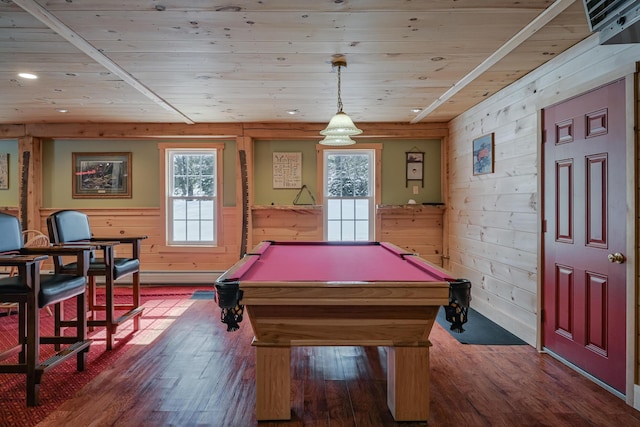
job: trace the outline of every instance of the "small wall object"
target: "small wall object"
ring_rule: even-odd
[[[0,190],[9,190],[9,153],[0,153]]]
[[[309,189],[306,185],[306,184],[302,186],[300,190],[297,194],[293,202],[294,205],[315,205],[315,198]],[[305,193],[308,199],[306,201],[304,198]]]
[[[272,168],[273,184],[273,189],[281,189],[302,188],[302,152],[273,152],[273,164]]]
[[[131,172],[132,168],[130,152],[118,153],[72,153],[73,170],[72,181],[72,197],[80,199],[85,198],[132,198],[132,187]]]
[[[415,151],[406,152],[406,187],[410,186],[409,185],[409,181],[420,181],[423,188],[424,186],[424,152]]]
[[[494,172],[494,134],[492,133],[475,139],[473,141],[473,174],[478,175],[492,173]]]

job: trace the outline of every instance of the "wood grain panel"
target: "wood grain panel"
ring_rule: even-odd
[[[440,206],[419,206],[407,205],[405,206],[387,206],[378,208],[377,213],[379,228],[376,233],[377,240],[390,242],[411,252],[416,253],[428,261],[439,266],[443,266],[443,221],[444,209]]]
[[[285,111],[295,106],[302,121],[321,123],[333,114],[335,83],[327,66],[332,54],[345,53],[358,59],[349,64],[344,94],[355,113],[372,121],[409,121],[416,116],[408,106],[424,106],[436,100],[523,28],[520,47],[509,43],[499,61],[485,73],[480,73],[464,92],[445,103],[427,119],[445,123],[589,35],[582,5],[565,1],[552,4],[547,0],[530,0],[526,3],[501,0],[453,2],[446,0],[427,2],[399,2],[390,0],[306,3],[283,0],[264,2],[240,1],[232,7],[199,1],[146,5],[142,2],[118,2],[110,7],[94,0],[84,2],[18,0],[14,2],[0,2],[0,71],[13,76],[17,62],[26,69],[37,70],[49,89],[12,79],[4,88],[0,115],[6,123],[43,123],[63,120],[52,104],[68,108],[64,121],[85,122],[210,122],[233,121],[240,117],[248,121],[292,121]],[[430,40],[429,50],[422,47],[424,40]],[[384,86],[383,96],[374,95]]]
[[[249,248],[263,240],[288,241],[323,241],[322,210],[320,206],[306,208],[304,207],[264,207],[257,209],[255,208],[251,209],[252,225],[250,232],[253,243],[248,244]]]
[[[17,217],[19,213],[19,211],[18,207],[0,207],[0,212],[3,213],[15,216]]]
[[[376,208],[376,224],[380,225],[376,233],[376,240],[390,242],[411,252],[416,253],[428,261],[442,267],[443,239],[443,217],[444,209],[439,206],[408,206],[385,206]],[[321,206],[308,207],[302,206],[260,206],[252,208],[252,236],[254,244],[263,240],[300,241],[323,241],[323,215]]]
[[[168,247],[165,243],[164,226],[159,208],[82,209],[88,215],[93,234],[98,236],[145,235],[149,237],[141,242],[142,273],[159,272],[222,272],[238,261],[240,248],[240,210],[234,207],[224,207],[222,213],[221,246],[213,248]],[[384,215],[390,215],[384,223],[383,231],[379,236],[412,252],[418,253],[428,261],[441,266],[442,259],[442,208],[420,207],[413,211],[402,208],[383,210]],[[318,207],[275,207],[252,208],[252,226],[251,235],[255,242],[267,240],[296,241],[323,241],[322,226],[322,209]],[[41,209],[39,230],[46,232],[46,217],[58,209]],[[129,256],[131,251],[127,248],[116,248],[117,256]]]
[[[92,232],[97,237],[108,236],[145,235],[149,237],[141,242],[141,273],[158,272],[199,272],[224,271],[239,259],[239,211],[235,208],[222,208],[223,229],[221,239],[221,246],[213,248],[179,247],[169,247],[165,246],[164,224],[158,208],[138,208],[92,209],[81,210],[89,216]],[[40,214],[40,230],[47,233],[46,217],[58,209],[41,209]],[[130,250],[125,246],[116,248],[116,256],[130,256]]]

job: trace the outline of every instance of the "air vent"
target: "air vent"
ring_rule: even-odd
[[[640,0],[583,0],[587,16],[591,31],[600,33],[600,44],[615,44],[636,43],[640,42]]]

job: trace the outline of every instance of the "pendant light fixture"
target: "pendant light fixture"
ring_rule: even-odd
[[[349,145],[356,144],[354,140],[349,137],[363,133],[356,127],[352,120],[347,114],[343,112],[343,106],[341,96],[341,68],[347,65],[345,56],[339,56],[335,56],[332,62],[333,68],[337,67],[338,79],[338,112],[333,116],[325,129],[319,133],[325,137],[319,144],[337,146]]]

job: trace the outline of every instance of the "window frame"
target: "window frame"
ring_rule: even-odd
[[[161,189],[162,193],[161,210],[161,216],[164,227],[164,246],[172,248],[213,248],[223,246],[222,202],[223,198],[222,190],[223,168],[223,151],[226,144],[218,143],[163,143],[158,145],[160,153]],[[177,152],[192,153],[215,150],[216,162],[216,172],[214,214],[214,242],[209,241],[201,243],[195,242],[175,242],[171,240],[172,232],[172,213],[170,212],[171,190],[170,185],[173,185],[169,180],[171,176],[171,164],[169,160],[171,154]]]

